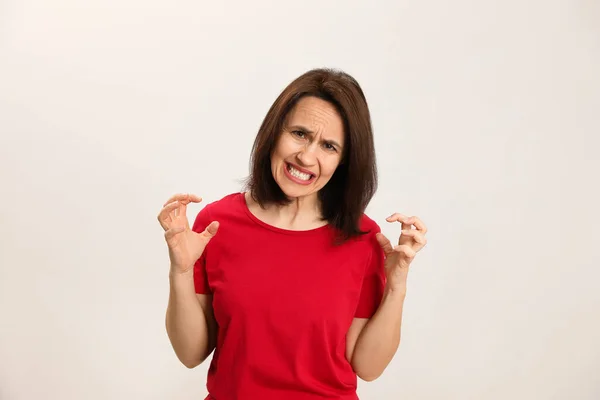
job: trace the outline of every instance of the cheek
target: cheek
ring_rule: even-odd
[[[277,163],[281,162],[286,156],[286,154],[289,154],[288,146],[284,141],[280,141],[273,150],[271,155],[271,159],[274,164]]]
[[[334,158],[331,159],[323,161],[321,174],[329,178],[333,175],[339,165],[339,160]]]

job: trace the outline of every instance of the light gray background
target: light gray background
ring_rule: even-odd
[[[600,399],[600,268],[598,222],[600,156],[600,4],[596,1],[380,1],[233,2],[120,0],[53,1],[5,0],[0,1],[0,302],[0,399],[203,399],[208,363],[189,371],[178,362],[165,335],[164,318],[168,292],[168,255],[156,216],[164,201],[175,192],[194,192],[210,202],[236,190],[248,171],[249,150],[258,127],[274,98],[294,77],[315,66],[339,67],[354,75],[364,88],[372,110],[380,171],[380,189],[367,211],[395,239],[400,228],[383,220],[394,211],[420,216],[429,227],[429,243],[415,261],[410,274],[400,350],[382,378],[359,386],[362,399]],[[202,205],[189,208],[192,219]]]

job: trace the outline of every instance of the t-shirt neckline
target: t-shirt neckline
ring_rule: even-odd
[[[241,192],[238,194],[238,198],[245,213],[251,220],[262,227],[278,233],[286,234],[291,235],[310,235],[318,233],[324,231],[328,231],[330,228],[329,223],[319,227],[306,230],[294,230],[286,229],[274,226],[267,223],[263,221],[251,212],[246,201],[245,196],[245,192]]]

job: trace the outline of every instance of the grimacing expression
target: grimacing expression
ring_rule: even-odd
[[[288,198],[296,198],[316,195],[319,190],[324,187],[334,174],[342,158],[344,142],[344,126],[343,121],[336,109],[331,103],[316,97],[303,97],[289,113],[284,123],[283,128],[271,157],[271,167],[273,176],[278,185]]]

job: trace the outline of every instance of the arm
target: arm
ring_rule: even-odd
[[[399,290],[393,290],[386,286],[381,303],[373,317],[369,319],[355,318],[347,335],[347,357],[358,376],[365,381],[371,381],[377,379],[383,372],[394,356],[399,346],[401,334],[402,313],[405,296],[405,291]]]
[[[427,243],[425,236],[427,229],[420,219],[416,217],[409,217],[397,213],[387,218],[388,223],[397,221],[402,224],[402,233],[396,247],[392,246],[391,242],[380,232],[376,234],[376,238],[385,256],[385,260],[381,261],[377,256],[375,264],[384,263],[383,268],[386,276],[384,289],[378,306],[371,318],[361,320],[355,319],[347,335],[347,356],[354,370],[361,379],[368,381],[378,378],[383,372],[394,356],[400,343],[402,316],[409,268],[415,256]],[[417,229],[410,229],[413,224]]]
[[[214,349],[216,341],[216,323],[214,319],[212,307],[212,295],[195,294],[194,282],[192,273],[181,273],[170,271],[170,290],[168,306],[166,314],[166,329],[173,348],[179,360],[188,368],[193,368],[202,363]]]

